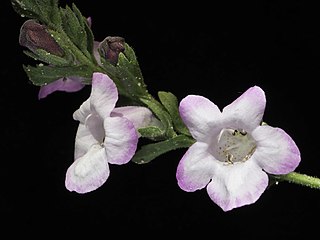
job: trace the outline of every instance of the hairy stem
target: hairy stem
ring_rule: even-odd
[[[272,175],[271,177],[275,179],[277,181],[285,181],[305,186],[312,188],[320,189],[320,178],[314,177],[308,175],[295,172],[291,172],[291,173],[283,175]]]

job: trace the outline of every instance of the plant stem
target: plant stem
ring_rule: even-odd
[[[277,181],[285,181],[305,186],[312,188],[320,189],[320,178],[314,177],[308,175],[295,172],[291,172],[291,173],[283,175],[272,175],[273,178]]]

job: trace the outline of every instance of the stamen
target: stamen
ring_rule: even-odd
[[[228,153],[227,154],[227,162],[233,164],[233,160],[234,156],[232,154]]]

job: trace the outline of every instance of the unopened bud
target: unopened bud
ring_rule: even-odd
[[[63,56],[64,52],[47,30],[46,26],[40,24],[34,20],[30,19],[30,20],[25,21],[20,30],[19,40],[19,44],[29,49],[34,52],[38,49],[42,49],[48,52],[58,56]]]
[[[118,61],[118,59],[120,52],[124,52],[125,48],[125,42],[124,38],[116,36],[107,36],[99,45],[99,50],[105,58],[113,64],[116,65]]]

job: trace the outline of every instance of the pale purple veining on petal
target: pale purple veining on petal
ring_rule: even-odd
[[[280,128],[276,128],[266,125],[261,125],[266,103],[265,94],[261,88],[255,86],[250,88],[234,101],[223,109],[221,114],[217,107],[209,100],[200,96],[190,95],[184,98],[180,103],[179,110],[182,118],[192,135],[196,141],[187,151],[180,161],[177,168],[176,177],[180,188],[189,192],[203,188],[207,185],[207,191],[211,199],[225,211],[229,210],[256,202],[267,187],[268,183],[268,177],[267,173],[276,174],[285,174],[295,170],[300,162],[300,153],[298,148],[292,138]],[[249,158],[243,161],[232,163],[222,159],[218,160],[213,156],[221,156],[215,153],[220,146],[217,146],[220,132],[224,127],[225,129],[244,130],[255,141],[256,145]]]
[[[80,78],[61,78],[59,79],[46,85],[41,86],[38,95],[38,99],[41,99],[46,97],[50,94],[56,91],[75,92],[79,91],[86,85],[82,83]]]

